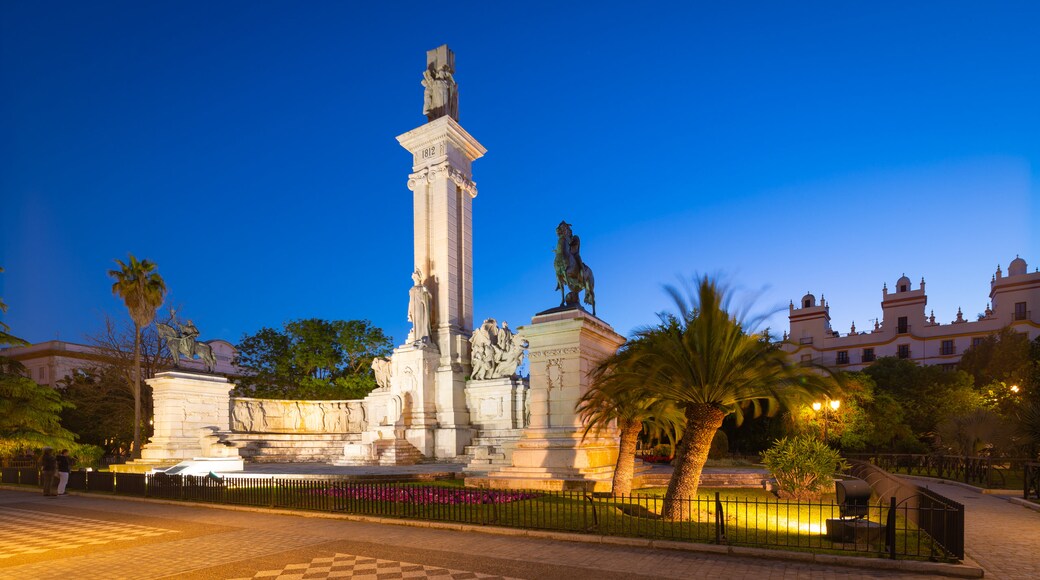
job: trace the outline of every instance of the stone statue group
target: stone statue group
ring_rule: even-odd
[[[515,375],[518,367],[522,361],[528,342],[522,335],[514,334],[504,321],[500,329],[495,318],[489,318],[475,330],[470,340],[471,350],[471,380],[482,380],[511,377]]]
[[[236,431],[245,432],[287,432],[298,433],[302,432],[353,433],[364,431],[367,425],[364,409],[360,401],[292,401],[238,398],[232,400],[231,417],[232,428]]]

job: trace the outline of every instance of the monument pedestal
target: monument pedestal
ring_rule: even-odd
[[[561,490],[566,489],[587,489],[608,492],[618,453],[618,438],[613,430],[596,431],[583,438],[585,428],[575,410],[578,400],[591,387],[589,373],[605,358],[615,353],[626,340],[603,321],[581,309],[574,308],[535,315],[531,325],[519,329],[529,342],[530,377],[529,408],[529,423],[512,454],[512,466],[488,474],[488,478],[467,483],[486,484],[493,488]]]
[[[164,465],[197,458],[218,456],[224,459],[238,459],[237,449],[224,449],[222,434],[229,433],[230,392],[234,386],[226,377],[180,371],[159,372],[146,382],[153,388],[154,414],[153,424],[154,432],[149,442],[142,447],[140,460],[133,463]]]

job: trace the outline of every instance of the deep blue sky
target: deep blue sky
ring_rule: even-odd
[[[660,285],[697,272],[721,272],[746,289],[766,288],[760,306],[785,305],[810,290],[831,302],[834,328],[843,332],[880,314],[881,287],[905,274],[928,282],[929,306],[946,323],[961,305],[970,318],[985,309],[992,272],[1020,254],[1034,267],[1040,264],[1040,244],[1033,226],[1040,218],[1040,7],[1034,2],[833,2],[688,3],[450,2],[4,2],[0,6],[0,267],[0,295],[11,307],[4,320],[28,340],[81,340],[108,313],[124,316],[105,272],[129,252],[157,262],[177,303],[208,337],[232,339],[293,318],[368,318],[402,341],[411,268],[410,157],[394,137],[423,123],[421,76],[426,50],[446,42],[456,51],[462,125],[489,149],[474,166],[475,314],[524,325],[535,312],[558,304],[551,264],[555,224],[566,218],[582,238],[582,255],[596,274],[600,316],[625,335],[669,305]],[[786,309],[771,321],[777,331],[787,328]]]

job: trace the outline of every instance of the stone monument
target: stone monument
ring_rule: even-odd
[[[407,183],[413,195],[414,245],[413,286],[410,292],[409,318],[414,324],[407,343],[396,349],[392,358],[390,410],[407,413],[399,419],[409,441],[427,458],[454,458],[461,454],[473,435],[464,393],[466,377],[470,372],[469,336],[473,323],[472,242],[472,199],[478,194],[472,178],[472,162],[484,155],[486,149],[458,124],[458,99],[453,52],[445,45],[427,52],[427,65],[423,75],[425,124],[398,137],[399,143],[413,155],[413,167]]]
[[[141,460],[132,463],[167,467],[187,460],[209,464],[208,469],[215,471],[242,471],[243,462],[238,452],[238,446],[228,440],[230,421],[230,392],[234,386],[225,377],[181,370],[161,372],[146,381],[153,391],[153,434],[148,443],[141,447]],[[159,324],[160,333],[165,339],[178,368],[182,356],[189,358],[201,353],[203,360],[211,364],[212,352],[205,343],[197,342],[198,330],[190,320],[184,325],[177,324],[175,313],[171,313],[171,324]]]
[[[490,473],[486,479],[467,480],[467,484],[486,485],[495,488],[544,489],[591,489],[597,491],[609,491],[618,452],[618,439],[614,428],[594,431],[585,436],[584,426],[575,409],[579,399],[590,387],[590,373],[600,361],[615,353],[625,340],[606,323],[577,305],[577,293],[572,290],[573,300],[564,299],[564,306],[548,310],[533,317],[531,324],[520,329],[529,342],[530,378],[526,426],[512,453],[510,466]],[[573,247],[558,227],[557,232],[570,254]],[[569,235],[570,229],[568,225],[562,232]],[[557,260],[556,271],[560,276],[560,266]],[[582,286],[589,292],[590,286]]]

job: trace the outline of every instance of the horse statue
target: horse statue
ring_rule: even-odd
[[[180,331],[167,324],[161,323],[156,324],[158,332],[165,341],[170,352],[174,359],[175,368],[181,368],[181,355],[192,361],[197,354],[208,372],[214,372],[216,361],[211,345],[195,340],[198,332],[190,321],[185,325],[180,325]],[[170,321],[176,324],[175,320]]]
[[[556,289],[561,291],[561,306],[579,307],[579,292],[585,291],[584,302],[592,307],[592,314],[596,314],[594,286],[594,277],[590,268],[580,258],[580,238],[572,233],[571,225],[562,220],[556,229],[558,237],[558,242],[554,252],[555,256],[554,265],[557,281]]]

